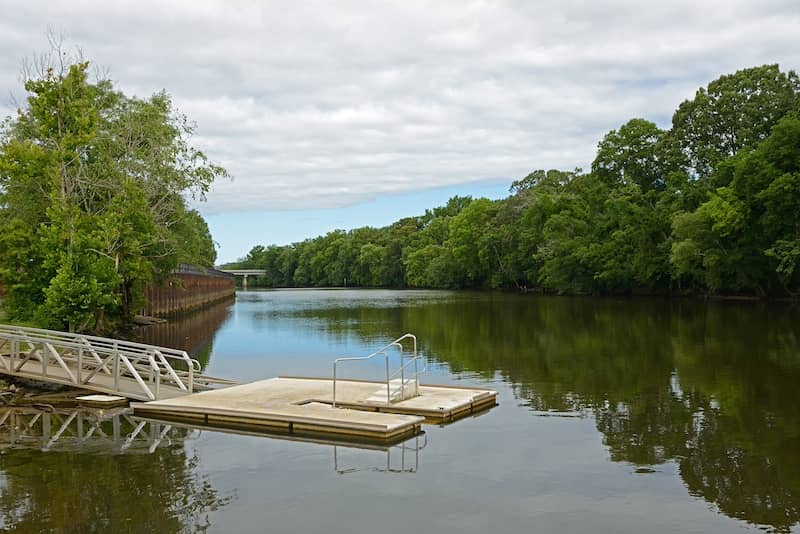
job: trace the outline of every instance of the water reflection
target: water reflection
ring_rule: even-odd
[[[423,432],[413,437],[394,443],[380,444],[365,442],[331,435],[323,437],[313,437],[270,430],[265,427],[257,430],[248,430],[249,426],[245,425],[238,429],[206,426],[199,423],[194,424],[160,421],[152,418],[140,419],[152,423],[193,430],[202,428],[221,433],[241,435],[283,441],[311,444],[332,449],[332,470],[339,474],[345,474],[365,471],[385,473],[416,473],[419,468],[420,452],[428,446],[428,436]]]
[[[0,409],[0,528],[12,532],[204,532],[210,527],[209,514],[227,504],[234,496],[221,496],[205,477],[197,474],[199,459],[183,445],[193,432],[131,418],[126,410],[51,409],[44,410],[17,407]]]
[[[170,425],[136,419],[131,416],[129,408],[119,408],[108,410],[100,410],[84,408],[55,408],[51,410],[44,410],[31,407],[0,408],[0,452],[9,449],[31,449],[46,452],[71,452],[119,454],[126,453],[154,453],[158,447],[168,447],[174,442],[180,442],[187,436],[187,432],[174,428]]]
[[[511,385],[516,396],[535,413],[593,416],[613,461],[648,467],[675,460],[688,491],[713,503],[726,515],[786,533],[800,521],[800,407],[796,390],[800,379],[800,313],[795,306],[757,303],[699,303],[690,301],[574,299],[462,294],[415,303],[412,298],[394,306],[370,303],[368,298],[342,299],[338,306],[307,306],[283,310],[285,316],[314,326],[333,336],[361,336],[364,340],[389,339],[398,332],[415,332],[428,356],[446,365],[454,372],[493,378],[498,374]]]
[[[352,454],[342,459],[342,446],[333,446],[333,455],[334,471],[339,474],[347,474],[364,471],[383,473],[398,474],[406,473],[410,474],[417,473],[419,469],[420,452],[428,445],[428,436],[423,433],[394,446],[389,447],[373,448],[373,451],[379,451],[381,459],[380,463],[375,459],[358,458],[354,459]],[[358,456],[368,456],[363,453],[366,449],[358,449],[351,447],[345,447],[344,450],[350,452],[357,451],[362,453]]]
[[[186,351],[191,357],[199,360],[204,367],[208,365],[213,347],[213,340],[218,328],[231,316],[232,300],[226,300],[211,305],[190,313],[171,318],[166,322],[145,327],[139,330],[136,337],[139,342],[160,346],[168,347]]]

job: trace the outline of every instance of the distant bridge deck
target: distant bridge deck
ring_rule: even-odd
[[[232,275],[239,276],[243,276],[243,288],[247,290],[247,282],[248,276],[262,276],[266,274],[266,270],[260,269],[218,269],[218,271]]]
[[[233,275],[248,276],[255,276],[262,275],[266,274],[266,270],[260,269],[217,269],[221,272],[226,273]]]

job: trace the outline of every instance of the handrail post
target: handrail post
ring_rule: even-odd
[[[387,396],[387,405],[391,404],[390,386],[389,369],[389,363],[388,354],[384,353],[385,365],[386,378]]]
[[[154,355],[151,355],[151,373],[154,367],[156,372],[155,381],[155,395],[157,401],[160,397],[160,370],[155,360]]]
[[[400,350],[400,367],[401,389],[401,400],[404,401],[405,399],[405,390],[404,369],[405,368],[404,361],[404,353],[402,348],[402,344],[398,343]]]
[[[188,362],[188,383],[187,388],[189,393],[193,393],[194,371],[194,367],[193,363],[190,359]]]
[[[333,366],[333,398],[332,407],[336,408],[336,388],[337,372],[336,374],[337,363],[338,362],[334,361]]]
[[[113,369],[114,377],[114,387],[115,391],[119,391],[119,386],[120,370],[119,361],[120,355],[118,349],[118,343],[115,342],[113,345],[114,357]]]
[[[419,381],[418,374],[419,376],[418,366],[418,362],[417,341],[416,336],[412,335],[413,345],[414,356],[415,378],[415,385],[418,389],[419,385]]]
[[[76,374],[78,385],[82,385],[82,365],[83,351],[82,347],[78,349],[77,361],[77,365]]]

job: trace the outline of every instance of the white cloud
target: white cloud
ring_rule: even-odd
[[[123,90],[143,96],[164,88],[171,93],[177,106],[199,125],[194,142],[229,169],[236,179],[216,184],[203,211],[212,212],[342,206],[385,193],[500,178],[512,180],[535,168],[588,166],[600,136],[630,118],[641,116],[666,125],[679,102],[722,73],[758,64],[779,62],[784,69],[800,68],[800,50],[796,45],[800,8],[795,0],[670,1],[656,4],[629,0],[594,2],[574,0],[432,1],[178,2],[29,1],[22,3],[0,0],[0,113],[10,114],[9,93],[21,96],[18,74],[21,59],[45,48],[48,25],[84,50],[87,57],[106,67]]]

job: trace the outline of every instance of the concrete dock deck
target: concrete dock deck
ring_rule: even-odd
[[[423,421],[442,423],[483,410],[496,404],[496,392],[490,390],[447,386],[419,386],[419,395],[411,399],[389,403],[375,401],[376,393],[385,391],[386,385],[381,382],[350,380],[337,380],[336,407],[333,407],[333,383],[331,379],[315,378],[280,377],[271,379],[152,402],[132,404],[135,415],[139,416],[200,422],[207,426],[249,428],[257,427],[305,435],[335,435],[379,441],[392,441],[412,436],[420,432]]]

